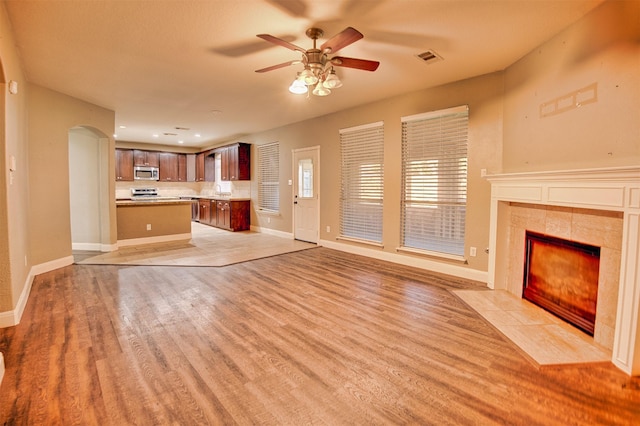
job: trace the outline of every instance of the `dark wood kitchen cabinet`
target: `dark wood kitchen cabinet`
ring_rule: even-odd
[[[197,154],[196,159],[196,181],[200,182],[204,181],[211,182],[215,181],[215,159],[212,151],[205,151]]]
[[[178,181],[178,154],[173,153],[169,152],[159,152],[159,181],[168,182],[174,182]]]
[[[187,182],[188,178],[187,177],[187,155],[185,154],[177,154],[178,158],[178,181],[183,182]]]
[[[221,180],[227,181],[250,180],[250,144],[242,143],[238,143],[220,148],[217,150],[220,154],[221,158]]]
[[[199,222],[206,224],[211,224],[211,204],[212,206],[211,200],[207,199],[201,199],[198,201],[199,209]]]
[[[116,181],[134,181],[133,164],[133,150],[127,149],[115,149],[116,167]]]
[[[221,228],[234,231],[242,231],[250,229],[250,200],[216,200],[216,222],[215,226]]]
[[[166,182],[186,182],[186,154],[182,154],[167,152],[159,152],[159,180]]]
[[[231,220],[230,219],[230,208],[229,201],[216,201],[216,211],[217,209],[216,218],[216,226],[223,228],[230,229]]]
[[[138,150],[134,150],[133,154],[134,166],[148,166],[159,167],[159,152],[154,151]]]

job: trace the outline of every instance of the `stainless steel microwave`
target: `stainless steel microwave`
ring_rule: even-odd
[[[159,168],[151,166],[134,166],[134,180],[158,181],[159,177]]]

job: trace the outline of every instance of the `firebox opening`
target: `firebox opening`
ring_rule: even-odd
[[[523,291],[523,298],[537,305],[582,330],[593,337],[595,324],[599,271],[600,247],[590,245],[533,232],[526,230],[525,247],[525,267]]]

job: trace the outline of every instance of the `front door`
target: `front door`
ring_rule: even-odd
[[[315,243],[318,243],[319,231],[319,147],[312,147],[293,151],[294,178],[294,239]]]

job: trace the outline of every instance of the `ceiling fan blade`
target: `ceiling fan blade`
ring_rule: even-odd
[[[285,67],[296,64],[302,62],[299,60],[292,60],[294,61],[290,61],[283,63],[260,69],[255,71],[255,72],[260,73],[262,73]]]
[[[257,37],[280,46],[296,51],[303,52],[301,53],[306,53],[306,50],[300,47],[279,38],[268,34],[258,34]]]
[[[331,59],[331,63],[336,66],[340,66],[345,67],[352,68],[369,71],[375,71],[378,67],[380,63],[377,61],[366,60],[362,59],[343,57],[338,56]]]
[[[332,52],[334,53],[343,48],[363,38],[363,34],[351,27],[347,27],[346,29],[332,37],[331,39],[322,44],[321,49],[323,51],[326,53]]]

